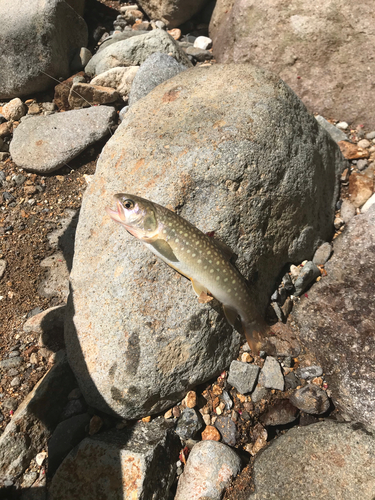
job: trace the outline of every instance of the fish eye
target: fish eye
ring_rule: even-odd
[[[125,200],[124,200],[123,204],[124,208],[128,209],[129,210],[133,209],[134,207],[134,202],[132,200],[128,199],[127,199]]]

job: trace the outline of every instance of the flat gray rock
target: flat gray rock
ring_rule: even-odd
[[[375,483],[375,443],[374,438],[359,428],[346,424],[339,424],[329,421],[325,421],[304,427],[296,427],[274,440],[270,446],[255,458],[253,477],[256,491],[247,498],[250,500],[298,499],[351,500],[370,500],[374,499]]]
[[[188,460],[183,473],[179,480],[175,500],[197,500],[205,498],[212,500],[221,500],[224,487],[228,486],[231,479],[238,474],[241,466],[241,461],[237,454],[228,446],[222,443],[207,440],[197,443],[190,452]]]
[[[23,168],[29,171],[41,173],[47,173],[56,170],[77,156],[89,146],[110,133],[110,129],[116,118],[116,112],[113,107],[105,106],[96,106],[86,109],[74,110],[61,113],[55,113],[50,115],[33,117],[22,121],[14,132],[10,147],[10,152],[13,160],[19,168]]]
[[[153,88],[183,71],[187,69],[186,65],[177,62],[176,59],[168,55],[157,52],[151,55],[140,67],[134,78],[131,88],[129,98],[129,104],[130,106],[150,92]]]
[[[344,140],[348,140],[348,137],[344,132],[334,125],[328,122],[325,118],[320,115],[318,115],[315,117],[318,122],[331,136],[333,140],[337,143],[340,141]]]
[[[164,31],[157,29],[142,35],[123,40],[108,46],[94,55],[85,68],[85,72],[92,77],[100,74],[114,67],[129,66],[136,66],[140,65],[151,55],[156,52],[169,54],[175,58],[178,62],[182,62],[185,66],[190,67],[192,65],[186,55],[173,38]]]
[[[293,310],[292,317],[298,328],[300,341],[313,354],[324,371],[335,406],[339,408],[346,419],[360,422],[370,429],[375,429],[375,357],[374,340],[375,306],[373,298],[375,294],[375,206],[364,214],[358,215],[349,222],[344,231],[333,243],[334,254],[325,267],[329,274],[309,289],[308,298],[303,297]]]
[[[100,500],[104,498],[114,500],[133,499],[145,499],[166,500],[175,476],[176,464],[181,445],[180,441],[166,422],[161,418],[149,423],[139,422],[129,429],[118,431],[113,430],[101,433],[89,438],[85,438],[65,459],[54,476],[49,492],[51,500]]]
[[[87,45],[88,37],[88,31],[85,21],[64,0],[28,0],[26,10],[24,0],[1,0],[0,5],[1,30],[0,35],[0,58],[1,62],[0,81],[0,99],[6,99],[35,93],[53,87],[56,83],[54,79],[59,77],[68,78],[69,74],[69,66],[73,52]],[[80,0],[76,5],[84,3]]]
[[[274,357],[268,356],[267,357],[260,374],[259,381],[260,384],[267,389],[274,389],[282,391],[284,390],[284,379],[281,367],[278,361]]]
[[[113,204],[113,194],[121,192],[134,193],[173,209],[204,232],[212,231],[238,255],[236,264],[246,278],[250,278],[254,299],[260,311],[265,311],[276,280],[286,263],[311,258],[317,246],[331,238],[339,178],[343,163],[339,148],[283,82],[276,77],[249,65],[214,65],[185,71],[160,85],[130,108],[119,128],[103,150],[93,179],[85,193],[76,235],[74,260],[71,276],[72,293],[68,302],[65,335],[70,360],[85,398],[90,405],[125,418],[138,418],[166,410],[184,397],[189,389],[217,375],[237,357],[241,337],[225,320],[219,302],[199,304],[189,282],[159,259],[106,215],[105,207]],[[278,137],[277,144],[268,139]]]
[[[228,379],[228,383],[237,389],[240,394],[246,394],[252,392],[256,383],[260,369],[258,366],[235,360],[233,360],[230,366],[229,370]]]

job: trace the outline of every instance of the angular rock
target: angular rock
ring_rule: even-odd
[[[230,446],[235,446],[236,442],[236,425],[230,417],[219,416],[215,422],[215,428],[219,431],[222,438],[222,442]]]
[[[375,463],[373,459],[375,448],[374,438],[359,428],[346,424],[339,424],[329,421],[325,421],[304,427],[295,427],[277,439],[255,459],[253,476],[255,485],[255,492],[248,496],[248,500],[262,500],[294,498],[313,498],[329,500],[372,500],[375,489]]]
[[[347,141],[339,141],[339,146],[342,153],[345,158],[349,160],[359,159],[364,158],[368,158],[369,156],[369,151]]]
[[[138,66],[132,66],[128,67],[119,67],[111,69],[97,76],[91,80],[91,85],[97,85],[114,88],[124,99],[128,98],[131,87],[135,76],[139,68]]]
[[[75,82],[80,81],[86,81],[84,77],[84,72],[82,71],[72,76],[66,80],[56,85],[54,91],[54,103],[60,111],[63,110],[65,111],[70,109],[69,100],[70,89]]]
[[[144,63],[140,67],[134,78],[129,97],[129,104],[130,106],[150,92],[153,88],[183,71],[187,69],[186,65],[177,62],[176,59],[168,55],[157,52],[148,57]]]
[[[118,500],[126,498],[163,500],[168,497],[169,491],[175,477],[176,463],[181,444],[178,438],[171,429],[169,424],[162,419],[158,419],[146,424],[142,422],[135,424],[132,428],[119,431],[107,431],[83,440],[66,458],[57,471],[52,481],[49,492],[51,500],[64,500],[68,498],[72,500],[99,500],[104,498]]]
[[[333,140],[337,143],[340,141],[347,140],[347,135],[341,130],[336,126],[328,122],[325,118],[320,115],[315,116],[315,117],[318,122],[331,136]]]
[[[319,366],[308,366],[306,367],[298,368],[296,371],[296,375],[301,379],[312,379],[316,377],[320,377],[323,373],[323,369]]]
[[[184,0],[140,0],[138,3],[150,18],[151,19],[156,19],[162,21],[170,29],[178,26],[187,21],[202,9],[208,0],[190,0],[187,2]]]
[[[268,389],[284,390],[284,378],[282,372],[281,367],[278,361],[274,358],[268,355],[261,371],[259,379],[259,383],[264,387]]]
[[[52,307],[38,314],[34,315],[27,320],[23,326],[23,330],[27,333],[35,332],[44,335],[50,335],[54,333],[63,331],[64,323],[65,305],[60,305],[58,306]]]
[[[51,172],[66,164],[89,146],[110,133],[110,128],[113,124],[116,117],[115,109],[108,106],[98,106],[90,108],[30,118],[22,122],[14,132],[10,147],[10,152],[13,160],[19,168],[40,173]]]
[[[200,415],[195,409],[185,408],[182,413],[178,421],[175,432],[182,439],[186,440],[195,437],[199,430],[203,427],[203,423]]]
[[[311,414],[317,415],[325,413],[330,408],[330,402],[326,392],[317,386],[313,384],[309,384],[297,390],[290,396],[291,403],[298,408],[306,413]]]
[[[312,262],[310,261],[305,264],[301,270],[295,283],[295,295],[300,296],[317,277],[321,275],[320,269]]]
[[[2,111],[3,116],[8,120],[19,121],[26,113],[27,109],[24,103],[19,98],[15,98],[3,106]]]
[[[316,251],[313,258],[313,263],[318,266],[320,265],[324,265],[328,260],[332,252],[332,247],[330,243],[328,242],[324,242]]]
[[[110,87],[104,87],[96,85],[83,83],[74,83],[71,88],[68,100],[70,107],[78,109],[84,107],[88,107],[113,103],[119,99],[119,95],[118,92]]]
[[[120,126],[101,154],[94,177],[85,193],[77,230],[65,335],[70,359],[85,398],[90,405],[126,418],[138,418],[166,410],[184,397],[188,390],[221,372],[237,356],[240,337],[227,323],[217,302],[200,304],[192,292],[191,284],[158,259],[138,241],[112,222],[104,209],[113,203],[113,194],[126,190],[173,209],[204,232],[213,231],[239,256],[236,264],[245,277],[251,279],[254,298],[261,312],[265,310],[276,280],[286,263],[311,258],[317,246],[331,238],[342,156],[337,146],[285,84],[274,76],[248,65],[214,65],[185,71],[160,85],[128,110]],[[276,153],[270,136],[279,137]]]
[[[157,29],[142,35],[121,41],[111,45],[96,53],[85,68],[85,72],[91,76],[95,76],[115,67],[128,66],[136,66],[140,65],[151,55],[156,52],[166,53],[172,56],[179,62],[183,63],[186,66],[190,68],[191,64],[186,55],[170,35],[168,35],[165,31]]]
[[[31,0],[27,3],[27,9],[25,9],[23,0],[1,0],[0,5],[0,17],[2,21],[2,27],[0,35],[0,58],[1,62],[0,83],[0,99],[6,99],[35,93],[54,86],[59,77],[67,78],[69,74],[69,65],[73,52],[86,45],[88,38],[87,26],[84,20],[64,0],[51,0],[47,1]]]
[[[259,384],[258,384],[251,395],[251,400],[253,403],[257,403],[266,398],[268,394],[269,390],[265,388]]]
[[[252,392],[256,383],[260,369],[259,367],[253,364],[250,364],[233,360],[230,366],[228,378],[228,383],[237,389],[240,394],[244,394]]]
[[[12,479],[20,476],[28,466],[31,459],[46,446],[46,442],[58,422],[60,414],[68,394],[76,384],[65,355],[59,362],[54,365],[38,383],[22,403],[14,414],[11,421],[7,426],[0,438],[0,477]]]
[[[362,206],[374,193],[374,180],[365,175],[359,173],[353,172],[349,178],[349,194],[351,203],[357,208]]]
[[[175,500],[198,500],[204,498],[210,498],[210,500],[220,500],[224,489],[229,483],[231,479],[237,475],[240,470],[241,465],[241,461],[237,454],[230,448],[224,444],[214,441],[201,441],[195,445],[191,451],[184,471],[179,480]]]
[[[354,9],[351,0],[327,3],[323,1],[313,4],[308,0],[285,2],[281,0],[269,0],[261,3],[256,0],[217,0],[208,34],[213,40],[213,47],[215,58],[219,63],[239,62],[249,62],[275,72],[300,96],[311,111],[320,115],[341,117],[349,123],[364,124],[372,128],[375,124],[375,103],[372,97],[371,82],[371,75],[375,73],[375,60],[371,59],[375,36],[373,29],[375,18],[372,0],[364,0],[361,4],[361,9]],[[359,98],[357,90],[357,82],[361,82],[363,89]],[[350,76],[346,74],[350,67]]]
[[[208,37],[202,36],[200,36],[196,38],[194,42],[194,47],[201,49],[206,50],[210,49],[212,46],[212,40]]]
[[[360,422],[370,428],[375,429],[375,379],[374,375],[375,357],[373,325],[375,324],[375,305],[372,298],[375,294],[375,206],[363,214],[358,215],[351,220],[342,234],[334,240],[334,255],[326,265],[328,275],[310,289],[308,299],[302,298],[300,303],[295,307],[292,316],[299,330],[299,336],[302,343],[315,357],[324,370],[334,404],[339,408],[345,418]]]

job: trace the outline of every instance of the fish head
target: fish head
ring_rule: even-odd
[[[139,239],[146,241],[151,240],[158,236],[159,228],[154,204],[148,200],[142,198],[131,194],[120,193],[114,195],[116,203],[116,208],[114,209],[106,206],[106,211],[111,218],[125,227],[129,233]]]

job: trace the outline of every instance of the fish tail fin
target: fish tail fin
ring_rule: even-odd
[[[248,343],[251,349],[252,353],[257,355],[262,348],[266,337],[270,330],[270,328],[267,324],[264,319],[260,318],[251,322],[243,322],[243,327],[245,336]]]

